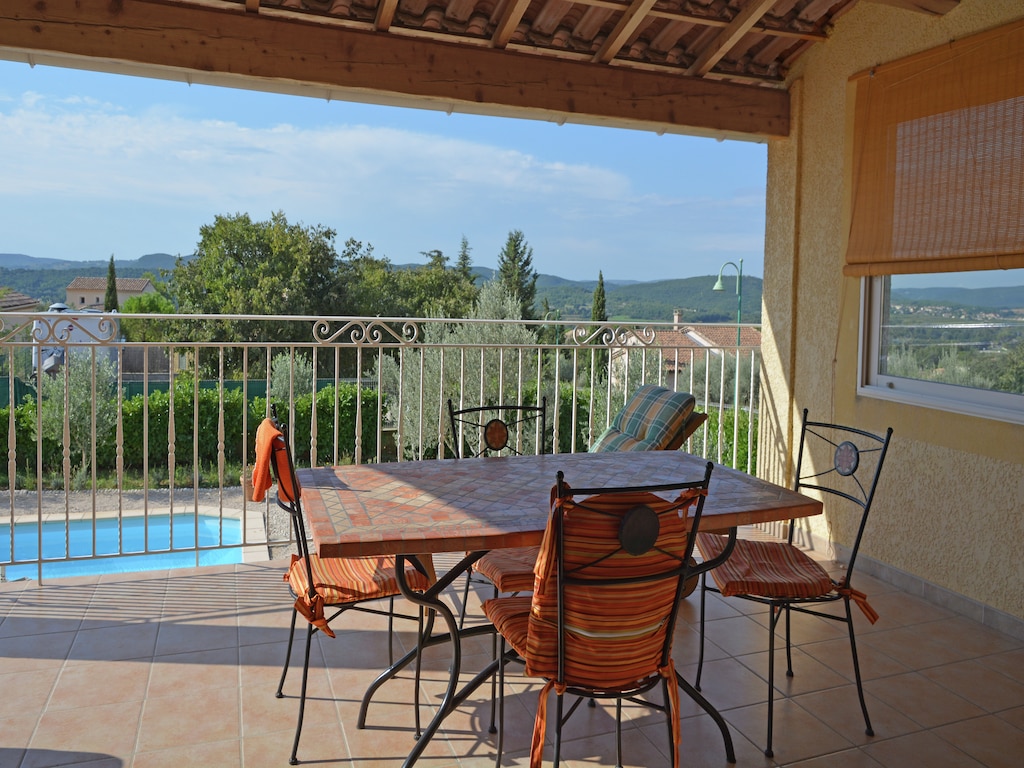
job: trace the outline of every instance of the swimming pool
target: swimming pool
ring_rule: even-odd
[[[215,516],[187,514],[173,515],[173,550],[171,546],[172,521],[168,514],[98,519],[95,523],[95,550],[93,538],[94,522],[90,520],[44,522],[42,529],[43,560],[68,557],[85,559],[45,561],[41,573],[48,578],[192,567],[196,565],[195,543],[197,530],[200,547],[237,544],[241,542],[240,520]],[[7,580],[38,577],[38,566],[34,563],[11,565],[11,524],[1,524],[0,529],[0,562]],[[39,531],[36,522],[14,524],[14,563],[38,559]],[[239,563],[243,557],[241,547],[200,551],[198,565],[209,565]],[[97,557],[120,552],[129,554],[114,557]]]

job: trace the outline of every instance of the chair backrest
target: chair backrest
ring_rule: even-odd
[[[535,586],[527,639],[527,674],[545,677],[567,686],[603,690],[644,690],[656,682],[670,664],[672,637],[684,582],[691,574],[690,560],[713,466],[709,461],[700,480],[666,485],[623,488],[570,488],[559,473],[553,495],[553,507],[535,570]]]
[[[622,409],[618,412],[609,426],[597,439],[590,448],[591,452],[635,450],[676,450],[707,418],[707,414],[694,412],[696,399],[689,393],[679,392],[657,385],[644,385],[637,389]]]
[[[808,410],[804,408],[796,471],[795,491],[811,489],[848,500],[860,509],[860,519],[844,578],[848,581],[852,573],[893,431],[891,427],[883,434],[876,434],[853,427],[808,420]],[[795,526],[791,522],[788,542],[792,543]]]
[[[521,455],[525,453],[547,454],[546,411],[546,397],[542,397],[539,405],[488,405],[456,409],[451,399],[447,401],[451,427],[451,447],[455,458],[467,458],[477,456],[508,454]]]

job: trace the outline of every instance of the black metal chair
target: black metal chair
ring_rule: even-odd
[[[253,474],[254,500],[261,501],[271,485],[271,470],[277,481],[277,505],[290,515],[297,551],[292,557],[285,579],[288,583],[294,600],[286,655],[276,697],[282,698],[292,652],[297,617],[300,613],[308,621],[299,700],[299,710],[290,763],[298,764],[297,753],[303,724],[312,637],[318,631],[334,638],[331,622],[346,611],[356,610],[388,617],[389,659],[393,661],[392,646],[394,617],[418,621],[418,638],[430,630],[425,628],[422,608],[417,616],[395,613],[394,596],[400,594],[397,582],[396,562],[394,556],[380,556],[345,558],[321,558],[309,548],[300,498],[301,492],[287,437],[287,426],[277,419],[276,409],[272,407],[272,416],[264,420],[258,429],[256,444],[256,461]],[[406,569],[406,579],[413,589],[426,590],[435,580],[432,560],[427,556],[413,561]],[[419,659],[417,655],[415,717],[417,735],[420,730],[419,693]],[[383,598],[391,598],[388,610],[379,609],[368,603]]]
[[[546,414],[546,397],[542,397],[539,405],[486,405],[457,409],[450,398],[447,402],[451,428],[452,452],[456,458],[468,458],[476,456],[537,454],[547,453]]]
[[[772,757],[775,631],[780,618],[785,615],[787,676],[793,677],[791,646],[791,612],[796,611],[847,624],[859,699],[867,734],[874,735],[865,701],[856,646],[851,600],[858,605],[873,624],[878,619],[863,593],[853,588],[852,579],[857,557],[892,434],[891,427],[882,435],[855,428],[810,420],[805,408],[797,457],[795,490],[816,492],[848,501],[859,511],[859,522],[847,565],[841,579],[832,579],[822,566],[794,543],[795,523],[791,520],[786,542],[740,539],[723,565],[710,572],[716,586],[708,586],[706,573],[701,577],[700,650],[695,686],[699,691],[703,663],[706,593],[710,591],[760,603],[769,606],[768,711],[766,756]],[[704,558],[718,557],[726,546],[726,536],[704,533],[697,536],[697,544]],[[842,600],[845,610],[843,615],[835,615],[817,607]]]
[[[456,409],[451,399],[447,401],[451,425],[452,448],[457,458],[498,455],[521,455],[525,453],[547,454],[546,411],[546,397],[542,397],[539,405],[491,405]],[[533,585],[533,565],[536,559],[536,547],[524,547],[490,552],[468,569],[460,614],[460,628],[464,624],[473,572],[479,574],[495,586],[495,597],[500,592],[516,593],[531,590]]]
[[[540,766],[544,746],[548,695],[553,688],[556,694],[554,765],[560,764],[563,727],[583,700],[614,699],[616,703],[617,766],[622,764],[621,713],[623,699],[648,706],[666,713],[674,766],[678,766],[679,729],[678,682],[671,651],[679,603],[687,579],[716,563],[694,564],[692,553],[714,464],[708,461],[701,479],[665,485],[621,488],[570,488],[558,472],[552,511],[538,559],[536,589],[531,597],[497,597],[484,602],[484,612],[503,639],[498,665],[499,721],[496,766],[501,766],[504,711],[504,669],[509,661],[523,661],[526,675],[545,679],[535,720],[530,766]],[[664,697],[661,704],[640,697],[660,685]],[[565,693],[578,697],[566,712],[563,701]]]

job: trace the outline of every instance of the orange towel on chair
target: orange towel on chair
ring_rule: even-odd
[[[271,461],[275,461],[275,468],[279,483],[279,496],[286,501],[296,500],[298,488],[292,489],[291,473],[285,448],[283,434],[269,417],[259,425],[256,438],[256,457],[252,477],[254,501],[262,501],[268,489],[272,487]]]

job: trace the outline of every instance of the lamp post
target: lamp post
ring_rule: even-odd
[[[739,259],[739,264],[729,261],[722,265],[716,282],[712,289],[714,291],[724,291],[724,286],[722,276],[726,267],[731,266],[737,270],[736,285],[737,306],[736,331],[736,363],[734,375],[734,419],[733,452],[732,467],[736,468],[738,453],[738,429],[740,406],[739,398],[740,386],[739,382],[740,370],[741,325],[742,309],[742,270],[743,260]]]

